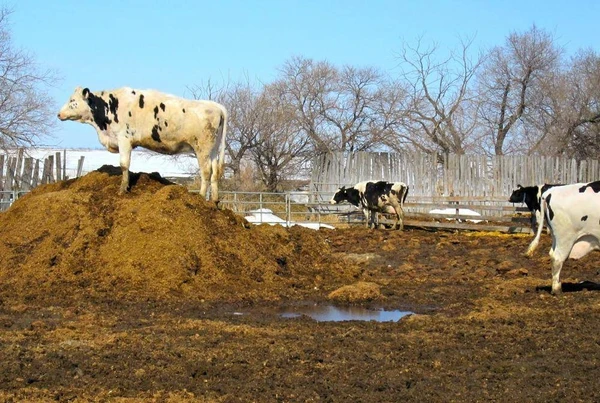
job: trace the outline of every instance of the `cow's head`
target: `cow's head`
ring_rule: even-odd
[[[518,183],[517,188],[517,189],[513,191],[509,199],[509,202],[514,203],[522,203],[525,201],[526,195],[526,188],[524,188],[519,184]]]
[[[67,103],[61,108],[58,114],[58,118],[63,121],[68,120],[72,120],[82,122],[86,122],[92,120],[92,112],[88,103],[88,99],[91,93],[88,88],[77,87]]]
[[[348,199],[347,190],[343,185],[342,187],[337,190],[330,201],[330,204],[337,204]]]

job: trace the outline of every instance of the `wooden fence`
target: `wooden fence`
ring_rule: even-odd
[[[442,197],[465,197],[484,200],[506,200],[518,184],[525,186],[547,183],[565,183],[588,182],[600,179],[600,165],[597,159],[580,161],[561,157],[519,156],[441,155],[418,153],[359,153],[336,153],[320,155],[314,159],[311,180],[311,191],[332,192],[342,185],[352,185],[360,181],[376,179],[405,182],[410,187],[409,196],[418,200]]]
[[[58,152],[42,160],[29,157],[24,149],[19,149],[13,154],[0,154],[0,211],[6,209],[20,195],[29,191],[39,185],[63,180],[68,178],[65,174],[66,151]],[[80,176],[83,166],[84,156],[78,160],[77,177]]]

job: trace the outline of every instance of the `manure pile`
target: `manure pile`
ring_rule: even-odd
[[[326,230],[316,231],[300,227],[287,228],[265,225],[253,226],[228,209],[220,210],[196,194],[189,193],[183,186],[171,184],[157,174],[131,173],[132,192],[122,196],[117,195],[121,178],[119,167],[105,166],[80,178],[39,187],[15,202],[9,210],[0,214],[0,300],[32,300],[47,301],[86,298],[140,300],[188,299],[213,301],[272,300],[321,296],[338,287],[353,282],[358,273],[357,266],[330,257]]]

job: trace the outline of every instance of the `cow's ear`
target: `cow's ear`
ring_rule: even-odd
[[[523,187],[519,184],[517,184],[517,188],[520,189]]]
[[[90,92],[89,87],[88,89],[87,87],[83,89],[82,94],[84,98],[87,98],[88,97]]]

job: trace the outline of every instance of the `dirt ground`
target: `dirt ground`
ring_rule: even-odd
[[[118,197],[119,171],[109,166],[81,178],[37,188],[0,215],[0,401],[232,402],[309,401],[351,402],[552,401],[600,401],[600,275],[596,254],[564,264],[562,296],[550,296],[549,236],[545,234],[534,258],[523,257],[532,236],[474,232],[432,231],[416,228],[397,231],[356,228],[317,231],[296,227],[251,226],[240,217],[154,175],[134,175],[131,193]],[[281,318],[281,307],[296,307],[310,304],[333,304],[407,310],[415,313],[396,322],[317,322],[307,317]]]

